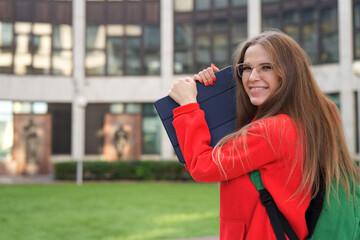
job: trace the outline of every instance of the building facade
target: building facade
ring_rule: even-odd
[[[173,149],[154,109],[153,102],[166,95],[173,82],[182,77],[192,75],[213,63],[221,68],[232,64],[232,53],[235,47],[244,40],[270,28],[277,28],[288,34],[302,46],[310,57],[314,74],[321,88],[337,105],[341,111],[345,132],[353,156],[357,157],[359,153],[360,80],[353,72],[352,65],[360,56],[360,0],[247,0],[28,0],[0,0],[0,174],[20,174],[31,171],[33,154],[38,157],[36,173],[51,172],[51,165],[56,161],[134,159],[175,159]],[[32,135],[33,124],[38,128]],[[123,147],[125,139],[130,147]],[[35,143],[37,151],[31,148]]]

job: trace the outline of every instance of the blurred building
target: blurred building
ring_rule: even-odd
[[[166,95],[173,82],[181,77],[193,74],[214,63],[220,68],[230,65],[234,47],[240,42],[269,28],[278,28],[290,35],[305,49],[313,64],[312,69],[321,88],[340,108],[350,148],[355,158],[359,152],[359,100],[360,80],[352,73],[352,65],[360,56],[360,0],[185,0],[0,0],[0,174],[45,173],[50,171],[53,162],[83,159],[89,160],[140,159],[174,159],[174,152],[153,107],[153,102]],[[31,164],[37,165],[36,170],[31,171]]]

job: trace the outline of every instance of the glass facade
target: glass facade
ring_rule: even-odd
[[[232,64],[232,53],[236,45],[247,38],[247,1],[241,0],[224,1],[214,0],[174,0],[174,73],[177,74],[198,72],[214,63],[217,67],[222,68]]]
[[[71,154],[71,104],[58,103],[7,101],[0,101],[0,162],[11,158],[11,154],[13,143],[13,114],[50,114],[52,117],[52,155]],[[161,123],[154,107],[153,103],[115,103],[111,104],[88,104],[86,111],[86,131],[85,154],[102,154],[103,142],[103,138],[102,133],[104,125],[104,118],[106,113],[121,114],[140,114],[142,123],[141,125],[142,137],[142,154],[160,154],[161,142]]]
[[[301,45],[308,55],[313,64],[330,63],[334,63],[339,61],[339,50],[338,25],[337,0],[329,0],[325,1],[315,0],[309,0],[305,1],[297,0],[284,1],[266,0],[262,0],[262,29],[265,30],[273,28],[276,28],[281,30],[289,35]]]
[[[159,0],[140,0],[114,1],[110,0],[98,1],[88,1],[86,3],[86,57],[85,61],[86,75],[91,76],[112,75],[110,76],[129,75],[160,75],[160,4]]]
[[[57,75],[70,76],[72,72],[72,9],[71,1],[59,0],[35,0],[31,1],[27,0],[0,0],[0,73],[20,75]]]

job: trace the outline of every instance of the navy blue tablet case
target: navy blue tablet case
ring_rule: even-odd
[[[205,112],[205,118],[210,130],[211,138],[211,146],[215,146],[220,139],[230,133],[234,131],[236,112],[236,81],[233,74],[233,68],[229,66],[215,73],[216,79],[213,86],[206,87],[205,85],[198,82],[197,83],[198,94],[197,99],[201,109]],[[173,109],[180,106],[168,96],[166,96],[158,100],[154,103],[155,107],[168,135],[172,145],[178,158],[181,163],[185,163],[177,138],[175,130],[172,124],[173,118]]]

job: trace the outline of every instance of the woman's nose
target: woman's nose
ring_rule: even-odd
[[[258,70],[257,68],[253,68],[251,73],[249,77],[250,82],[251,81],[255,81],[260,79],[260,75]]]

